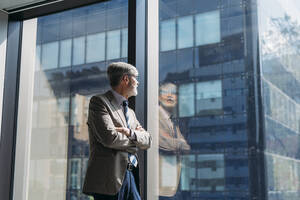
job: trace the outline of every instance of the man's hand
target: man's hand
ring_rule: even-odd
[[[140,131],[145,131],[142,126],[138,125],[140,126],[137,126],[135,130]]]
[[[130,129],[123,127],[116,127],[116,129],[115,127],[116,131],[121,132],[121,133],[127,135],[125,136],[130,137]]]
[[[116,131],[120,132],[128,137],[132,136],[130,134],[130,129],[123,127],[116,127],[116,129],[115,127]],[[142,129],[142,126],[138,126],[135,130],[140,131],[145,131],[143,127]]]

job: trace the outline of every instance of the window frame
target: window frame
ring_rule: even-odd
[[[7,10],[8,18],[8,34],[7,49],[4,86],[3,103],[3,114],[1,140],[0,159],[0,184],[4,186],[0,190],[0,199],[8,199],[12,200],[14,197],[14,192],[22,192],[20,191],[14,191],[15,171],[17,168],[15,167],[16,159],[16,154],[15,156],[17,141],[17,135],[19,103],[20,87],[21,56],[22,46],[23,24],[25,20],[33,19],[39,17],[71,9],[85,6],[107,1],[108,0],[95,0],[75,1],[69,0],[59,1],[51,0],[51,1],[35,3],[30,5],[26,5],[15,9]],[[129,0],[128,5],[128,62],[135,65],[136,61],[136,8],[136,1]],[[139,70],[145,71],[145,57],[143,57],[142,65],[138,66]],[[144,112],[141,116],[141,111],[138,111],[141,123],[145,121],[145,117]],[[135,99],[131,99],[129,107],[135,108]],[[144,104],[141,104],[135,109],[144,111]],[[145,185],[144,182],[141,182],[141,188],[143,193]],[[141,157],[140,160],[145,160],[144,153],[141,153]],[[144,88],[140,88],[140,93],[145,93]],[[144,2],[144,8],[146,8],[145,0],[141,0]],[[142,26],[141,27],[145,26],[145,22],[139,25]],[[144,78],[140,83],[145,82]],[[140,21],[145,21],[145,19],[140,19]],[[59,55],[58,57],[58,66],[59,64]],[[145,37],[142,38],[145,42]],[[141,162],[142,164],[146,162]]]

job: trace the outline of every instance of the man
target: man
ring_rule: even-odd
[[[89,108],[88,124],[89,130],[90,154],[86,175],[83,188],[83,193],[93,195],[95,200],[141,200],[138,190],[138,163],[137,153],[138,149],[148,149],[151,145],[152,139],[150,134],[142,128],[135,115],[134,111],[128,108],[128,98],[137,95],[137,89],[138,83],[137,79],[138,73],[135,67],[129,64],[120,62],[109,64],[107,72],[110,83],[112,89],[103,94],[93,96],[90,101]]]
[[[190,150],[190,146],[185,139],[180,130],[178,124],[174,118],[176,118],[177,98],[177,86],[172,83],[165,83],[160,86],[159,105],[159,175],[160,173],[159,182],[159,193],[160,199],[166,200],[175,199],[182,199],[182,197],[178,191],[178,189],[181,173],[181,169],[182,155],[188,154]]]

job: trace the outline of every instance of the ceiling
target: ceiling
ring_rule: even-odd
[[[15,10],[16,9],[21,8],[35,4],[40,3],[44,3],[53,2],[53,0],[0,0],[0,10],[2,10],[9,13],[11,10]]]

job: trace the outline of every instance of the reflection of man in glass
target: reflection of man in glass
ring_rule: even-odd
[[[128,108],[128,98],[132,96],[136,96],[138,83],[137,79],[138,73],[135,67],[127,63],[117,62],[109,65],[107,72],[112,89],[103,94],[93,96],[90,101],[88,120],[90,148],[90,154],[83,190],[85,194],[93,195],[95,200],[141,200],[138,190],[138,170],[137,149],[148,149],[152,143],[151,135],[141,127],[132,109]]]
[[[159,193],[162,199],[172,199],[176,193],[178,188],[180,178],[181,168],[181,155],[188,152],[190,148],[180,131],[176,118],[177,98],[176,89],[176,85],[171,83],[167,83],[160,86],[159,107],[159,149],[160,173],[159,175],[160,179],[159,183],[160,187]]]

